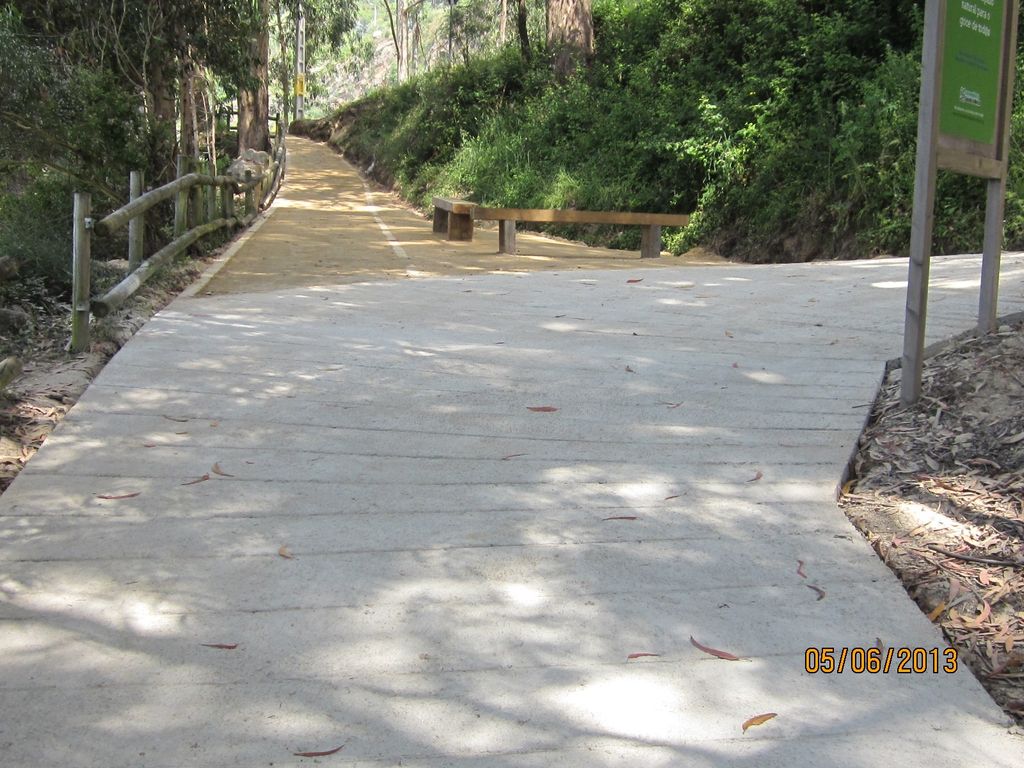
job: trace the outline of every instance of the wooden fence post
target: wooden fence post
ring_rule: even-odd
[[[92,219],[91,218],[91,194],[75,192],[74,197],[72,314],[72,331],[70,349],[73,353],[88,350],[90,339],[89,321],[90,317],[90,268]]]
[[[187,226],[188,200],[189,195],[187,188],[178,192],[175,200],[174,221],[174,237],[177,238],[185,233]],[[176,178],[180,179],[186,174],[187,166],[187,158],[182,155],[177,156],[176,174]]]
[[[212,184],[207,190],[207,221],[212,221],[218,218],[218,206],[217,201],[218,187]],[[216,166],[214,165],[210,170],[210,175],[216,178]]]
[[[254,193],[252,183],[251,185],[253,175],[251,170],[246,170],[244,175],[246,187],[245,192],[245,216],[247,217],[252,214],[254,205]]]
[[[227,219],[232,219],[235,217],[234,198],[234,188],[232,184],[225,184],[221,191],[222,198],[221,199],[223,216]]]
[[[130,219],[128,237],[128,252],[129,272],[134,271],[142,261],[144,248],[145,213]],[[134,201],[142,194],[143,184],[143,176],[141,171],[131,171],[130,176],[130,201]]]
[[[206,212],[206,207],[204,197],[204,186],[201,184],[197,184],[192,188],[191,201],[191,214],[190,229],[199,226],[203,225]],[[205,174],[205,165],[204,161],[200,160],[195,163],[195,169],[198,174]]]

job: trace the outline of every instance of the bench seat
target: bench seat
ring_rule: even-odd
[[[685,226],[690,222],[687,214],[665,214],[638,212],[585,211],[570,209],[534,209],[485,207],[466,201],[434,197],[434,233],[446,233],[449,240],[472,240],[473,220],[490,220],[499,222],[499,253],[516,253],[516,222],[589,224],[634,225],[642,226],[641,258],[657,258],[661,252],[661,226]]]

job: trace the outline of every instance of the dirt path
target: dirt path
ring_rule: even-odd
[[[587,247],[572,242],[521,232],[518,238],[519,254],[497,254],[497,227],[479,227],[474,242],[450,242],[433,233],[430,222],[389,193],[369,187],[351,164],[322,144],[298,137],[289,137],[289,175],[269,218],[202,291],[211,294],[251,292],[293,287],[449,275],[581,269],[627,269],[647,267],[727,263],[706,253],[683,257],[666,256],[641,262],[636,252]]]

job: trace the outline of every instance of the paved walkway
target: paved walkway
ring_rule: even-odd
[[[575,270],[343,283],[317,278],[267,291],[180,299],[155,318],[118,354],[0,502],[0,763],[21,768],[217,768],[264,765],[559,766],[1019,766],[1024,745],[970,673],[909,675],[806,674],[804,648],[827,646],[943,647],[943,641],[831,500],[887,358],[899,350],[905,264],[895,260],[771,267],[642,267],[637,259],[628,269]],[[950,257],[933,266],[932,338],[968,328],[976,301],[978,260]],[[1024,257],[1010,256],[1004,271],[1003,312],[1024,309]],[[283,206],[242,249],[261,247],[290,209]],[[743,658],[730,662],[699,651],[689,638]],[[778,717],[742,733],[744,720],[770,711]],[[399,241],[400,248],[438,248],[421,220],[423,246]],[[329,758],[295,756],[344,746]],[[388,207],[382,218],[411,216]]]

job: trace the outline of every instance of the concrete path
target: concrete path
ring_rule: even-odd
[[[225,768],[229,766],[566,766],[1020,766],[1024,745],[970,673],[901,675],[809,674],[803,669],[807,647],[944,647],[945,643],[832,502],[835,485],[854,446],[885,361],[899,350],[906,264],[887,260],[844,264],[608,269],[328,284],[177,300],[119,353],[0,501],[0,764],[24,768]],[[978,260],[950,257],[933,266],[932,338],[968,328],[976,304]],[[1024,257],[1006,258],[1002,312],[1024,309]],[[730,662],[697,650],[690,638],[743,658]],[[742,733],[744,720],[771,711],[778,717]],[[341,747],[331,757],[296,756]]]

